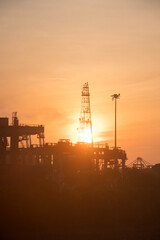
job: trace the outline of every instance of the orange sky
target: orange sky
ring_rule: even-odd
[[[21,122],[26,123],[45,124],[46,141],[54,142],[61,138],[69,138],[73,141],[77,140],[77,131],[81,100],[80,96],[82,84],[88,81],[90,85],[92,118],[96,130],[94,140],[99,141],[107,141],[111,147],[114,143],[114,104],[111,100],[110,95],[116,93],[120,93],[121,97],[118,101],[118,145],[127,151],[129,162],[139,156],[152,163],[160,162],[160,43],[160,2],[155,0],[52,0],[16,0],[12,1],[2,0],[0,4],[0,81],[1,85],[0,106],[0,116],[11,116],[11,112],[17,111]]]

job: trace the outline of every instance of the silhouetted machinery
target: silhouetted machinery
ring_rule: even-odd
[[[16,112],[13,112],[12,117],[12,123],[13,124],[9,125],[9,119],[7,118],[0,118],[0,153],[1,159],[5,157],[4,156],[7,152],[7,150],[9,150],[13,156],[17,155],[20,147],[19,144],[20,142],[22,145],[23,148],[24,146],[24,141],[26,144],[26,148],[30,148],[32,147],[31,136],[36,134],[39,139],[39,146],[43,146],[44,144],[44,126],[40,125],[36,126],[24,125],[20,125],[19,122]]]
[[[17,113],[13,113],[12,118],[12,123],[13,124],[9,125],[9,118],[0,118],[0,164],[13,164],[42,165],[49,166],[54,170],[52,171],[61,174],[67,173],[92,170],[97,171],[102,171],[108,168],[115,168],[115,159],[119,160],[118,161],[118,168],[124,169],[127,158],[126,154],[124,150],[118,148],[110,149],[107,144],[89,144],[81,142],[74,144],[69,141],[69,139],[62,139],[57,143],[44,143],[44,126],[40,125],[35,126],[27,125],[21,125],[18,120]],[[32,144],[31,136],[36,134],[39,140],[39,144]]]
[[[152,165],[151,164],[140,157],[137,157],[136,160],[135,160],[129,164],[128,163],[128,167],[133,167],[131,168],[139,169],[152,168]]]
[[[125,167],[125,163],[127,159],[126,152],[121,149],[110,149],[107,144],[94,144],[94,145],[81,142],[74,144],[69,141],[69,139],[61,139],[58,143],[52,144],[46,143],[43,148],[42,157],[40,161],[43,164],[48,164],[52,166],[55,173],[59,173],[61,175],[66,174],[70,172],[74,173],[90,171],[102,172],[109,168],[114,170],[115,166],[115,157],[118,161],[118,168],[123,170]]]

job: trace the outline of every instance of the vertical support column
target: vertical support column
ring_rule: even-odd
[[[28,148],[29,147],[28,140],[28,136],[26,136],[26,147]]]
[[[17,162],[18,152],[18,148],[19,138],[16,132],[16,130],[14,134],[11,138],[11,145],[12,159],[12,163],[16,163]]]
[[[40,148],[42,144],[41,143],[41,138],[39,134],[39,142]]]
[[[42,141],[43,147],[44,145],[44,135]]]
[[[31,138],[31,135],[29,135],[29,144],[30,148],[32,144]]]
[[[0,161],[1,163],[5,163],[6,157],[6,152],[7,142],[7,138],[5,137],[0,137]]]

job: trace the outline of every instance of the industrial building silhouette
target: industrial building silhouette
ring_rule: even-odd
[[[115,159],[118,159],[118,168],[125,169],[125,163],[127,159],[126,152],[119,148],[115,149],[109,148],[108,144],[92,144],[80,142],[74,144],[69,141],[69,139],[62,139],[55,143],[45,143],[44,136],[44,126],[42,125],[33,126],[29,125],[25,125],[19,124],[17,113],[13,113],[12,118],[12,123],[13,124],[9,125],[9,118],[0,118],[0,163],[3,164],[36,165],[41,165],[48,166],[54,169],[59,172],[64,171],[70,168],[75,172],[87,170],[99,171],[103,171],[107,168],[115,168]],[[38,144],[32,144],[32,135],[37,135],[38,140]]]

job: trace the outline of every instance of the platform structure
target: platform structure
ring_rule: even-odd
[[[95,171],[100,173],[104,171],[108,168],[115,169],[115,158],[118,162],[118,169],[124,169],[127,158],[125,151],[119,148],[115,149],[109,148],[108,144],[98,144],[79,142],[75,144],[71,143],[69,139],[62,139],[55,143],[45,143],[44,138],[44,126],[42,125],[30,126],[32,125],[25,125],[19,124],[17,113],[13,113],[12,118],[12,123],[13,124],[9,125],[9,118],[0,118],[0,164],[36,165],[46,166],[52,169],[54,173],[59,173],[60,175],[72,173],[84,172],[89,171]],[[32,136],[37,135],[38,144],[32,143]]]
[[[118,162],[118,169],[124,170],[126,161],[127,160],[127,156],[125,151],[121,149],[110,149],[107,144],[100,144],[94,145],[81,142],[74,144],[69,141],[69,139],[62,139],[55,143],[47,143],[41,148],[37,147],[33,147],[32,151],[33,153],[34,159],[38,159],[38,164],[49,165],[57,172],[65,171],[69,171],[66,169],[71,169],[77,172],[82,170],[85,171],[95,171],[100,172],[104,171],[109,168],[114,169],[115,167],[115,155]]]
[[[2,163],[6,157],[6,155],[10,155],[12,156],[12,160],[18,158],[19,152],[21,152],[21,149],[24,148],[29,149],[27,150],[32,149],[33,145],[32,144],[32,137],[33,135],[37,135],[38,140],[39,138],[39,142],[38,146],[41,147],[44,145],[44,126],[40,125],[23,125],[19,124],[19,122],[16,111],[12,115],[12,123],[13,124],[9,125],[9,119],[7,118],[0,118],[0,158]]]

